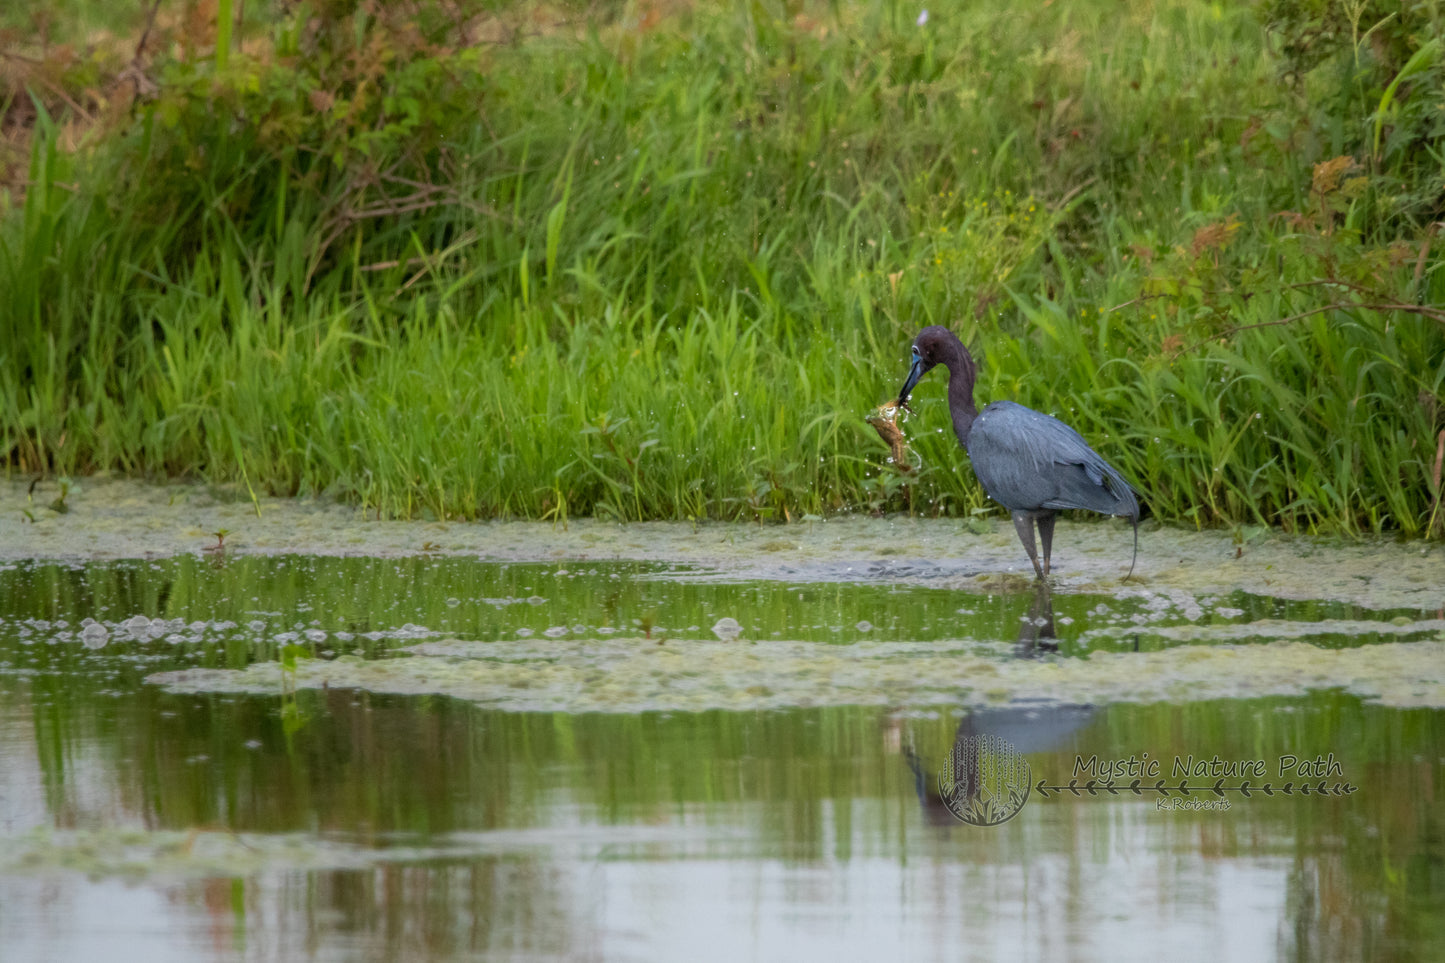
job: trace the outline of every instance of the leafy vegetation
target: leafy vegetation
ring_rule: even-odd
[[[138,13],[136,44],[95,41],[64,53],[23,37],[6,49],[9,143],[30,145],[0,213],[0,456],[13,473],[195,475],[275,492],[333,494],[385,515],[779,519],[850,510],[968,513],[988,506],[947,428],[941,377],[920,387],[909,431],[923,469],[899,473],[862,417],[899,388],[911,336],[925,323],[951,324],[981,357],[980,400],[1012,398],[1069,420],[1136,483],[1158,518],[1195,525],[1266,523],[1297,531],[1440,533],[1445,394],[1445,278],[1435,226],[1442,216],[1442,63],[1434,8],[1362,4],[1343,27],[1332,6],[1284,2],[1228,8],[1188,0],[1151,4],[972,5],[928,12],[887,1],[855,5],[635,3],[601,7],[328,1],[307,6],[250,6],[227,44],[216,33],[240,13]]]

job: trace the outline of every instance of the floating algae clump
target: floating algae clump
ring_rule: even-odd
[[[326,499],[261,497],[259,519],[248,499],[226,500],[207,485],[151,485],[123,479],[91,479],[80,496],[70,493],[70,514],[27,516],[27,482],[0,478],[0,566],[10,561],[131,559],[194,555],[215,542],[212,532],[227,528],[226,557],[304,555],[395,557],[454,555],[489,561],[633,560],[705,567],[730,582],[751,578],[826,581],[890,581],[955,589],[977,595],[999,590],[998,580],[979,581],[977,575],[1004,576],[1017,570],[1019,556],[1012,526],[978,532],[951,518],[829,516],[825,525],[815,517],[783,528],[738,523],[634,522],[621,525],[610,519],[572,518],[565,529],[550,522],[492,521],[473,525],[365,519],[354,507]],[[1229,530],[1189,531],[1165,527],[1151,532],[1132,585],[1199,596],[1243,592],[1282,599],[1350,602],[1368,609],[1406,608],[1438,612],[1445,576],[1445,552],[1437,542],[1412,542],[1383,537],[1333,538],[1268,533],[1241,546]],[[1119,545],[1113,526],[1066,520],[1071,550],[1054,586],[1125,598],[1111,560]],[[928,565],[913,573],[874,570],[879,557],[900,550]],[[777,559],[780,534],[791,547],[785,564]],[[919,470],[918,452],[913,451],[911,470]]]
[[[549,825],[545,827],[428,834],[425,845],[388,844],[378,847],[370,837],[352,838],[344,834],[280,833],[114,828],[59,830],[41,827],[20,835],[0,834],[0,874],[42,876],[76,871],[93,879],[116,878],[131,880],[242,877],[277,871],[366,870],[389,864],[570,851],[589,861],[628,845],[655,845],[677,839],[677,832],[669,827],[591,826],[576,832]]]
[[[979,707],[1018,700],[1065,704],[1175,701],[1302,695],[1316,689],[1343,688],[1365,699],[1396,707],[1445,707],[1445,641],[1394,642],[1333,651],[1294,640],[1247,646],[1184,646],[1156,652],[1117,654],[1097,652],[1087,659],[1002,659],[997,647],[977,642],[864,642],[843,646],[791,641],[749,644],[670,640],[665,647],[638,639],[495,642],[437,641],[414,646],[411,657],[370,661],[352,657],[305,661],[284,681],[278,663],[258,663],[243,670],[193,669],[153,674],[148,680],[177,692],[223,692],[280,693],[282,686],[348,688],[399,694],[440,694],[512,711],[612,712],[734,710],[846,705]]]

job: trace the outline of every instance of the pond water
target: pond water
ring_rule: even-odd
[[[9,512],[24,489],[0,489],[0,960],[717,959],[1197,958],[1400,959],[1445,958],[1445,571],[1431,546],[1150,531],[1141,540],[1140,577],[1123,584],[1118,526],[1064,525],[1053,592],[1036,590],[1008,526],[865,518],[795,526],[365,525],[334,505],[250,506],[196,492],[92,485],[71,512]],[[970,772],[1009,777],[959,794]],[[1008,818],[972,826],[954,813]],[[233,548],[208,552],[223,527]]]

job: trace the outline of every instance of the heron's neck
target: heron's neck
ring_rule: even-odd
[[[949,370],[948,399],[955,433],[961,445],[967,449],[973,424],[978,414],[973,398],[976,369],[973,360],[965,348],[959,343],[955,357],[949,358],[945,363]]]

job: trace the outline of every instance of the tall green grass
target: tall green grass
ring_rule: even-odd
[[[980,401],[1010,398],[1063,416],[1134,480],[1159,518],[1197,525],[1261,522],[1304,531],[1427,530],[1435,517],[1434,450],[1445,421],[1445,325],[1413,313],[1339,309],[1286,325],[1239,330],[1327,304],[1339,292],[1290,286],[1336,273],[1411,304],[1445,302],[1439,256],[1398,220],[1385,232],[1317,191],[1312,169],[1338,146],[1290,128],[1300,104],[1280,84],[1254,12],[1194,2],[1125,5],[1091,1],[1026,9],[995,2],[917,14],[891,2],[784,12],[759,4],[695,9],[644,33],[631,20],[458,55],[425,73],[446,121],[422,147],[359,140],[332,157],[308,148],[305,102],[285,135],[236,76],[272,76],[239,53],[213,89],[165,100],[85,153],[63,154],[44,116],[22,204],[0,222],[0,456],[13,472],[195,475],[281,493],[330,493],[386,515],[771,519],[849,510],[975,511],[988,504],[951,437],[937,374],[920,388],[908,430],[925,467],[901,476],[861,417],[900,386],[911,336],[929,322],[952,325],[981,357]],[[442,187],[416,208],[355,190],[363,151]],[[336,213],[369,197],[395,212],[341,224]],[[414,89],[395,88],[397,124]]]

